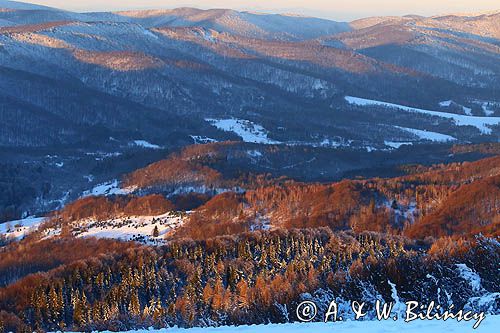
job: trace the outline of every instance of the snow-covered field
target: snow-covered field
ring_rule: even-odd
[[[204,136],[191,135],[190,137],[192,138],[195,144],[201,144],[212,143],[217,142],[217,140]]]
[[[283,144],[292,146],[303,145],[318,147],[351,147],[352,141],[337,137],[333,139],[325,138],[317,142],[311,142],[293,141],[281,142],[273,140],[268,137],[268,132],[263,126],[254,123],[248,120],[234,118],[224,119],[215,119],[207,118],[205,120],[215,127],[223,131],[232,132],[241,138],[244,142],[264,144]],[[496,118],[492,117],[491,118],[467,116],[435,111],[429,111],[410,108],[388,103],[373,101],[347,96],[346,99],[349,103],[359,105],[381,105],[391,107],[406,108],[406,111],[425,112],[433,112],[448,118],[454,116],[458,119],[454,121],[459,125],[469,125],[469,123],[478,128],[484,133],[491,133],[491,129],[487,125],[500,123],[500,117]],[[416,140],[403,142],[397,141],[386,141],[385,145],[392,148],[398,148],[403,145],[411,145],[419,141],[423,140],[435,142],[448,142],[457,140],[455,137],[441,133],[404,127],[394,126],[399,129],[414,135]],[[204,143],[216,141],[212,139],[195,136],[191,136],[196,143]],[[483,118],[490,120],[483,121]],[[460,117],[465,117],[465,119],[460,119]]]
[[[96,185],[92,189],[83,192],[81,197],[94,196],[122,195],[129,194],[134,191],[134,188],[120,188],[118,180],[115,180],[108,182]]]
[[[129,332],[143,333],[147,332],[154,333],[227,333],[231,332],[248,333],[292,333],[296,332],[313,333],[392,333],[440,333],[444,332],[449,333],[464,333],[469,332],[490,333],[497,332],[500,325],[500,315],[488,316],[486,318],[477,329],[472,329],[473,324],[470,322],[459,322],[451,320],[445,321],[424,321],[418,320],[406,323],[402,320],[394,321],[390,320],[384,321],[353,321],[330,323],[303,323],[281,324],[257,325],[248,326],[208,328],[193,328],[189,329],[173,328],[154,330],[137,330]]]
[[[349,96],[345,96],[345,100],[350,104],[360,106],[380,106],[399,110],[409,112],[424,114],[452,120],[458,126],[471,126],[475,127],[483,134],[491,134],[492,132],[491,126],[500,124],[500,117],[484,117],[463,115],[444,112],[434,111],[421,109],[385,102]]]
[[[456,141],[457,139],[451,136],[441,133],[404,127],[394,126],[396,128],[411,134],[415,136],[417,140],[415,141],[391,141],[387,140],[383,142],[385,145],[392,148],[397,149],[405,145],[412,145],[417,142],[423,140],[434,142],[447,142]]]
[[[3,8],[13,9],[20,10],[35,10],[46,9],[48,8],[40,5],[39,5],[17,1],[0,1],[0,7]]]
[[[492,116],[496,112],[492,109],[496,108],[496,109],[500,108],[500,102],[490,101],[479,100],[475,99],[477,100],[472,100],[472,103],[479,105],[480,105],[483,112],[486,116]]]
[[[414,143],[412,142],[402,142],[388,141],[384,141],[384,144],[389,147],[396,149],[400,148],[402,146],[407,145],[411,145]],[[373,149],[371,150],[375,150],[377,149]]]
[[[435,142],[442,142],[455,141],[456,139],[454,137],[440,133],[429,131],[421,130],[410,128],[395,126],[397,128],[403,130],[412,134],[423,140],[427,140]]]
[[[137,241],[154,245],[163,243],[163,239],[166,234],[171,231],[182,225],[185,214],[170,212],[156,216],[136,216],[122,217],[103,221],[91,220],[86,220],[76,221],[72,223],[73,233],[76,237],[90,237],[116,239],[127,241]],[[36,231],[46,218],[40,218],[30,217],[22,220],[12,221],[0,224],[0,233],[11,239],[15,239],[19,240],[29,233]],[[48,229],[44,231],[44,238],[49,238],[60,234],[61,229]],[[158,230],[158,236],[153,238],[153,232],[156,226]]]
[[[135,140],[130,144],[136,146],[148,149],[161,149],[162,147],[158,145],[154,144],[144,140]]]
[[[76,228],[75,236],[80,237],[91,237],[117,239],[129,241],[140,241],[145,243],[154,244],[162,243],[164,235],[173,230],[182,224],[183,218],[181,214],[167,213],[166,214],[155,216],[135,216],[119,218],[104,221],[86,220],[76,222],[72,225]],[[153,238],[153,230],[158,227],[158,236]]]
[[[466,115],[472,116],[472,109],[470,108],[457,103],[451,100],[446,100],[448,101],[443,101],[439,103],[439,106],[444,107],[449,107],[453,105],[456,106],[460,107]]]
[[[226,119],[214,119],[208,118],[204,120],[221,130],[228,132],[232,132],[241,137],[244,142],[266,144],[279,144],[280,142],[269,139],[267,130],[260,125],[247,120],[234,118]]]
[[[29,217],[24,219],[12,221],[0,224],[0,234],[2,234],[9,238],[21,239],[27,234],[37,229],[39,225],[43,222],[44,218],[34,217]]]

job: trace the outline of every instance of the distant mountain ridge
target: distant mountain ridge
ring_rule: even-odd
[[[224,9],[215,9],[203,10],[192,8],[178,8],[171,10],[159,10],[139,11],[117,12],[116,14],[137,20],[142,24],[152,27],[171,26],[197,26],[248,37],[261,38],[299,40],[315,38],[324,35],[337,33],[350,30],[349,24],[322,19],[308,17],[272,14],[261,14]]]
[[[35,10],[33,9],[42,10],[57,10],[55,9],[50,7],[23,2],[4,0],[0,0],[0,8],[4,8],[20,10]]]
[[[80,89],[88,89],[161,111],[155,114],[159,118],[191,114],[197,115],[193,121],[207,124],[205,119],[236,118],[262,125],[271,135],[278,135],[276,128],[291,128],[303,125],[303,120],[295,124],[288,123],[306,112],[320,112],[324,123],[305,125],[312,132],[304,138],[295,137],[289,132],[285,141],[310,141],[313,136],[331,140],[325,133],[347,140],[359,140],[359,133],[352,121],[340,113],[331,118],[334,110],[347,111],[344,96],[357,96],[404,105],[448,112],[467,112],[477,116],[494,116],[499,104],[500,50],[498,13],[471,16],[439,16],[428,18],[416,16],[373,18],[344,23],[306,17],[241,12],[225,9],[202,10],[193,8],[102,13],[75,13],[39,6],[2,0],[0,7],[13,9],[0,12],[0,66],[11,72],[2,78],[5,96],[45,108],[52,114],[58,105],[71,104],[60,91],[72,86],[77,96]],[[59,99],[57,105],[46,107],[55,100],[36,101],[41,84],[29,91],[17,90],[26,76],[35,75],[53,86]],[[473,140],[474,135],[423,126],[415,129],[432,131],[460,139]],[[74,120],[83,117],[78,109],[73,109],[74,114],[57,114]],[[140,133],[147,140],[166,140],[151,133]],[[102,120],[109,118],[105,113],[98,115],[96,124],[107,126]],[[317,130],[324,124],[340,126],[323,132]],[[129,130],[133,121],[126,124],[119,122],[113,126]],[[374,136],[370,134],[362,145],[372,144]],[[190,134],[208,137],[206,130]],[[411,124],[400,122],[399,127],[412,128]],[[9,145],[23,140],[8,138]],[[377,121],[384,125],[391,118]],[[78,84],[66,85],[66,79]]]

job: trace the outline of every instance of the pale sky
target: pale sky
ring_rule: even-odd
[[[183,6],[202,8],[230,8],[240,10],[253,10],[266,12],[291,13],[321,17],[345,21],[368,16],[416,14],[427,16],[451,13],[478,12],[496,10],[500,9],[500,2],[495,0],[361,0],[33,0],[28,2],[41,4],[53,7],[75,11],[102,11],[132,9],[173,8]]]

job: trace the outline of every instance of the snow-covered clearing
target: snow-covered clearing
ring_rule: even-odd
[[[217,142],[217,140],[204,136],[200,136],[190,135],[190,136],[193,140],[195,144],[200,144],[213,143]]]
[[[409,112],[424,114],[452,120],[458,126],[471,126],[475,127],[483,134],[491,134],[492,132],[491,126],[500,124],[500,117],[485,117],[461,115],[451,113],[427,110],[405,106],[386,102],[361,98],[349,96],[345,96],[345,100],[350,104],[360,106],[380,106],[399,110]]]
[[[466,115],[472,116],[472,109],[470,108],[457,103],[452,100],[446,100],[448,101],[443,101],[439,103],[439,106],[444,107],[449,107],[453,105],[455,105],[461,108]]]
[[[262,157],[262,153],[258,150],[247,150],[248,157],[249,156],[254,158],[258,158]]]
[[[456,264],[456,266],[459,272],[460,276],[468,282],[471,286],[474,291],[478,291],[482,289],[481,284],[481,280],[480,276],[465,264]]]
[[[487,103],[483,103],[482,105],[482,109],[485,115],[487,116],[491,116],[496,112],[494,111],[490,109],[489,110],[489,105]]]
[[[132,240],[152,244],[162,243],[164,235],[178,227],[182,224],[184,215],[171,212],[156,216],[134,216],[117,218],[103,221],[90,220],[84,220],[76,222],[72,224],[75,229],[74,236],[81,237],[90,237],[116,239],[128,241]],[[153,230],[158,227],[158,236],[153,238]]]
[[[454,102],[451,100],[446,100],[448,101],[443,101],[438,104],[442,107],[448,107]]]
[[[129,332],[144,333],[226,333],[232,332],[247,333],[291,333],[298,332],[329,333],[333,332],[338,333],[403,333],[440,333],[444,332],[449,333],[459,333],[470,332],[489,333],[498,332],[498,328],[500,324],[500,315],[486,316],[486,318],[476,330],[472,329],[473,322],[459,322],[452,320],[445,321],[427,320],[418,320],[406,323],[402,320],[395,321],[391,320],[375,321],[352,321],[331,323],[333,322],[323,323],[319,322],[311,323],[271,324],[266,325],[236,326],[183,329],[178,327],[156,330],[135,330]]]
[[[500,108],[500,102],[490,101],[476,100],[471,101],[475,104],[480,105],[483,112],[486,116],[491,116],[496,113],[495,112],[493,108]]]
[[[0,224],[0,234],[2,234],[9,238],[21,239],[27,234],[37,229],[39,225],[43,222],[45,218],[41,217],[27,217],[27,218],[19,220],[10,221]]]
[[[442,142],[455,141],[456,139],[454,137],[440,133],[429,131],[403,127],[398,126],[394,126],[397,128],[415,135],[416,136],[420,139],[427,140],[435,142]]]
[[[130,145],[133,145],[144,148],[149,149],[162,149],[162,147],[158,145],[150,143],[150,142],[143,140],[134,140],[132,144]]]
[[[324,147],[345,147],[350,146],[352,140],[345,140],[339,137],[331,138],[324,138],[320,141],[316,142],[292,141],[282,142],[270,139],[268,136],[268,131],[262,126],[247,120],[234,118],[226,119],[213,119],[209,118],[205,120],[222,131],[232,132],[241,137],[244,142],[266,144],[282,144],[290,146],[301,146]],[[196,137],[190,136],[196,141]]]
[[[414,143],[410,142],[402,142],[388,141],[384,141],[384,144],[389,147],[396,149],[400,148],[402,146],[407,145],[411,145]],[[373,149],[371,150],[375,150],[377,149]]]
[[[234,118],[224,119],[217,119],[207,118],[206,121],[217,128],[223,131],[232,132],[241,137],[244,142],[266,144],[279,144],[280,142],[273,140],[268,138],[268,131],[263,127],[248,120]]]
[[[86,155],[90,156],[94,156],[95,160],[97,161],[101,161],[106,159],[109,158],[121,156],[123,154],[120,152],[87,152]]]
[[[469,298],[468,303],[463,307],[466,309],[481,309],[485,311],[490,313],[494,313],[497,303],[500,302],[500,292],[496,292],[492,293],[486,293],[483,295]]]
[[[470,297],[467,303],[464,307],[465,310],[472,309],[481,309],[484,311],[489,311],[490,313],[494,313],[496,306],[500,300],[500,292],[490,292],[484,289],[481,283],[481,278],[479,274],[465,264],[455,264],[456,267],[459,274],[471,287],[477,296]]]
[[[85,191],[82,193],[82,197],[93,196],[123,195],[129,194],[134,191],[134,188],[120,188],[119,185],[118,180],[114,180],[106,183],[99,184],[94,187],[90,190]]]
[[[162,244],[164,236],[171,231],[182,225],[186,213],[180,213],[171,212],[156,216],[137,216],[121,217],[104,221],[92,220],[83,220],[72,222],[73,234],[77,237],[90,237],[116,239],[127,241],[139,241],[148,244]],[[0,234],[4,235],[8,238],[19,240],[29,233],[36,231],[45,220],[45,218],[30,217],[25,219],[7,222],[0,224]],[[60,234],[61,229],[46,229],[44,232],[45,239],[55,236]],[[153,237],[155,226],[158,230],[158,237]]]

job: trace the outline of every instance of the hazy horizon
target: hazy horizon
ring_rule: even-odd
[[[96,11],[107,11],[153,9],[166,9],[180,7],[194,7],[203,9],[214,8],[224,8],[272,13],[288,13],[319,17],[343,21],[348,21],[364,17],[375,16],[400,15],[418,15],[429,16],[454,13],[491,11],[500,9],[500,5],[495,1],[490,0],[464,1],[443,0],[438,2],[429,0],[423,0],[417,3],[408,3],[396,0],[381,0],[377,1],[363,0],[354,0],[348,3],[337,0],[311,0],[307,2],[300,0],[277,0],[270,4],[266,1],[260,0],[247,1],[237,0],[199,0],[195,2],[191,0],[171,0],[167,1],[159,0],[108,0],[105,4],[97,0],[78,1],[50,0],[35,0],[33,1],[19,1],[22,2],[43,5],[68,10],[81,12]]]

